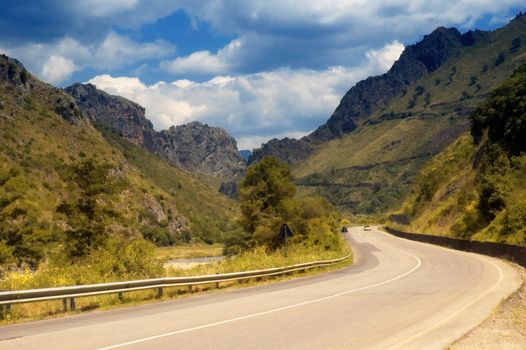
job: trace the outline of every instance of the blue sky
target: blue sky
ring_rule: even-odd
[[[0,1],[0,51],[21,60],[31,72],[44,81],[63,87],[78,81],[91,82],[107,92],[124,96],[144,106],[147,116],[158,130],[195,120],[224,128],[238,140],[240,148],[252,148],[274,137],[298,137],[308,133],[328,119],[345,92],[360,79],[385,72],[399,56],[405,46],[419,40],[438,26],[457,27],[461,32],[477,28],[487,30],[503,26],[520,10],[525,11],[524,0],[389,0],[366,1],[362,0],[240,0],[234,1],[222,0],[82,0]]]

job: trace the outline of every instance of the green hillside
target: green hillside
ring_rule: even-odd
[[[398,208],[409,191],[416,175],[428,161],[469,128],[468,115],[481,103],[491,90],[500,85],[526,57],[526,16],[520,16],[501,29],[488,33],[474,32],[475,42],[472,46],[464,46],[456,57],[451,58],[436,70],[416,81],[400,96],[389,101],[366,119],[354,130],[346,135],[319,145],[312,155],[305,160],[294,165],[293,171],[302,193],[324,195],[334,204],[345,210],[355,213],[375,214]]]
[[[193,240],[209,242],[221,241],[231,228],[229,223],[237,214],[236,204],[211,188],[196,177],[166,164],[154,156],[108,131],[104,131],[105,138],[81,113],[69,95],[32,77],[18,62],[2,55],[0,59],[0,263],[35,264],[68,246],[71,253],[81,246],[93,246],[99,237],[130,240],[145,237],[159,244],[171,244]],[[87,227],[91,235],[80,234]]]
[[[410,230],[458,237],[526,245],[526,163],[526,64],[523,64],[505,83],[493,92],[490,96],[471,116],[471,135],[465,134],[430,161],[418,176],[414,188],[396,218],[404,217],[410,221],[405,228]]]

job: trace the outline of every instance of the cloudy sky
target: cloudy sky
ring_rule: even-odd
[[[344,93],[360,79],[387,71],[406,45],[413,43],[438,26],[456,26],[461,32],[471,29],[495,29],[505,24],[520,10],[525,11],[524,0],[202,0],[7,0],[0,2],[0,51],[21,60],[30,71],[42,80],[63,87],[76,82],[89,82],[110,93],[124,96],[144,106],[147,116],[158,130],[196,120],[225,129],[237,139],[240,148],[253,148],[274,137],[297,137],[307,134],[329,118]]]

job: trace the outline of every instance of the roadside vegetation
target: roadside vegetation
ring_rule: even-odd
[[[64,240],[56,252],[43,259],[35,266],[26,265],[23,271],[4,272],[0,285],[1,290],[14,290],[87,284],[168,276],[183,276],[212,274],[259,269],[341,257],[349,254],[349,248],[340,232],[340,214],[323,198],[295,198],[295,188],[288,166],[274,158],[267,158],[250,168],[241,185],[241,214],[237,235],[232,234],[223,248],[219,245],[181,245],[177,247],[155,248],[154,244],[141,238],[128,240],[118,235],[111,235],[109,229],[119,217],[113,214],[113,206],[103,198],[122,188],[123,184],[108,178],[109,172],[107,167],[95,166],[92,160],[74,167],[72,174],[81,185],[80,197],[73,197],[59,205],[61,213],[67,214],[67,229],[63,232]],[[108,296],[81,298],[77,302],[79,310],[113,307],[126,302],[132,303],[153,298],[155,293],[148,291],[126,293],[126,297]],[[7,322],[62,313],[61,302],[44,302],[35,304],[15,305],[7,318]],[[225,260],[184,269],[163,266],[164,260],[172,258],[223,254],[230,256]],[[287,241],[279,235],[281,226],[284,222],[288,224],[294,234]],[[175,288],[168,293],[169,297],[188,293],[187,289]],[[10,256],[9,247],[4,247],[6,259]]]
[[[274,159],[269,159],[249,170],[241,188],[241,203],[237,202],[219,193],[205,180],[171,166],[107,129],[92,125],[66,93],[37,80],[15,61],[2,54],[0,60],[0,290],[30,289],[193,274],[228,272],[269,267],[337,257],[347,254],[348,248],[339,232],[339,214],[322,198],[297,199],[288,167]],[[165,269],[162,261],[184,251],[185,255],[208,255],[213,249],[214,255],[226,253],[230,259],[188,270]],[[31,314],[55,312],[60,303],[41,303],[15,306],[8,318],[24,317]],[[105,300],[115,300],[112,296],[82,299],[79,308],[91,308],[107,305]],[[281,224],[287,222],[295,234],[289,239],[285,258],[283,241],[278,238]],[[126,294],[126,301],[149,293]]]
[[[506,82],[492,92],[485,102],[480,105],[470,117],[471,127],[471,135],[464,135],[433,159],[424,169],[417,179],[411,195],[398,214],[407,215],[411,222],[409,229],[428,233],[448,234],[462,238],[526,245],[526,167],[526,108],[526,64],[522,64]]]

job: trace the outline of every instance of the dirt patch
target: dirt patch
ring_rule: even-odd
[[[455,350],[472,349],[494,349],[519,350],[526,349],[526,269],[514,264],[514,266],[520,273],[524,284],[517,291],[505,300],[496,308],[491,316],[476,328],[452,345],[451,349]]]

